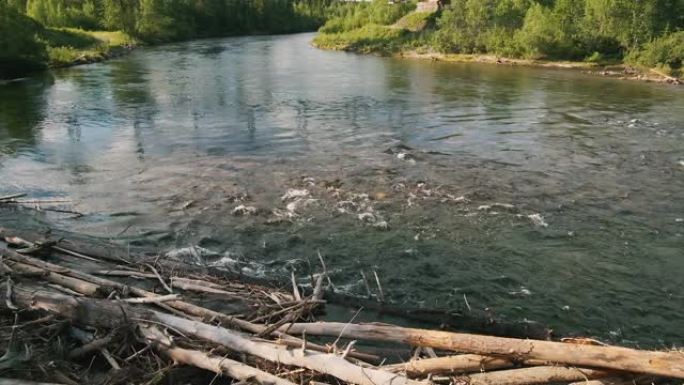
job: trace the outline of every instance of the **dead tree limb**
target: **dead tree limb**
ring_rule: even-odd
[[[404,363],[384,366],[383,368],[394,372],[404,372],[410,376],[426,376],[429,374],[447,374],[470,373],[488,370],[508,368],[514,367],[514,363],[510,359],[495,357],[471,354],[458,355],[414,360]]]
[[[429,383],[410,380],[405,376],[381,370],[356,365],[337,355],[289,348],[284,346],[248,338],[234,331],[143,308],[135,308],[128,305],[112,301],[70,296],[38,290],[29,290],[22,288],[15,288],[13,301],[17,306],[27,309],[44,310],[86,325],[114,328],[130,324],[138,324],[148,322],[164,325],[175,331],[226,347],[235,352],[251,355],[271,362],[287,365],[301,367],[330,375],[344,381],[360,385],[425,385]]]
[[[684,378],[684,355],[678,352],[643,351],[620,347],[585,345],[557,342],[496,337],[401,327],[383,324],[310,323],[299,323],[288,326],[288,332],[297,335],[306,331],[306,335],[321,335],[346,338],[396,342],[416,346],[424,346],[453,351],[476,354],[504,356],[517,360],[535,359],[575,366],[584,366],[658,375],[677,378]]]

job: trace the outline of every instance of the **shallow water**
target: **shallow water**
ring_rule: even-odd
[[[337,289],[362,294],[366,291],[359,271],[377,271],[387,297],[406,305],[462,309],[467,304],[508,320],[531,320],[547,324],[561,334],[583,334],[620,342],[659,347],[684,344],[684,88],[600,78],[570,71],[402,60],[316,50],[308,45],[312,34],[299,35],[205,40],[141,50],[109,62],[61,70],[0,86],[0,195],[27,191],[32,199],[67,198],[69,203],[42,206],[81,212],[84,216],[3,208],[0,212],[4,224],[28,227],[55,227],[167,251],[197,245],[213,252],[204,262],[219,264],[242,259],[246,270],[258,275],[273,271],[283,274],[294,267],[301,276],[318,263],[317,250],[323,255]],[[233,213],[239,205],[256,212]]]

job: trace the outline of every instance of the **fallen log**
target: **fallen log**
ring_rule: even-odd
[[[524,368],[473,374],[463,378],[470,385],[534,385],[550,383],[558,383],[579,381],[583,380],[585,381],[613,376],[615,376],[615,372],[582,368],[547,366]]]
[[[175,347],[171,345],[167,338],[154,328],[141,327],[140,330],[144,337],[155,346],[155,348],[165,354],[176,362],[197,367],[222,375],[226,375],[236,380],[249,382],[254,381],[258,383],[266,385],[296,385],[294,383],[258,369],[230,359],[225,357],[217,357],[203,352]]]
[[[115,289],[125,293],[130,293],[143,298],[158,299],[163,296],[132,286],[128,286],[119,282],[98,277],[76,270],[57,265],[32,257],[20,254],[10,249],[0,248],[0,255],[10,260],[32,265],[53,273],[64,275],[98,285],[106,291],[110,292]],[[256,334],[264,333],[266,326],[253,323],[190,303],[178,300],[173,300],[165,302],[153,302],[159,306],[168,306],[179,311],[208,320],[217,320],[237,328]],[[291,346],[302,346],[303,341],[287,333],[276,330],[269,334],[280,338],[284,344]],[[350,352],[349,357],[371,362],[380,362],[379,357],[361,352]],[[312,343],[307,343],[307,349],[323,352],[330,352],[330,349],[324,346]],[[75,287],[73,290],[78,291]]]
[[[29,381],[25,380],[15,379],[4,378],[0,378],[0,385],[61,385],[63,384],[53,383],[46,383]]]
[[[383,324],[320,323],[298,323],[287,326],[289,333],[295,334],[320,335],[337,337],[402,343],[414,346],[422,346],[467,353],[503,356],[518,360],[534,359],[575,366],[585,366],[679,378],[684,378],[684,355],[678,352],[643,351],[620,347],[585,345],[546,341],[528,340],[457,333],[401,327]]]
[[[490,316],[474,310],[462,313],[453,309],[436,309],[406,308],[346,294],[333,291],[326,292],[325,297],[328,303],[335,304],[355,309],[363,307],[365,312],[374,312],[380,315],[388,315],[441,328],[458,328],[458,330],[491,335],[522,338],[545,339],[551,335],[551,330],[537,323],[523,322],[506,322],[499,320],[493,320]],[[49,234],[44,234],[0,227],[0,237],[6,238],[16,236],[32,242],[42,243],[57,242],[53,249],[57,251],[64,250],[81,255],[87,255],[105,261],[130,264],[129,259],[140,261],[157,261],[157,254],[147,254],[148,250],[142,248],[128,247],[96,240],[87,241],[75,234],[54,230]],[[167,259],[162,262],[166,269],[173,271],[185,271],[220,278],[227,278],[254,285],[284,287],[291,284],[289,276],[285,281],[274,277],[268,279],[249,276],[223,269],[192,264],[172,259]]]
[[[35,275],[44,280],[70,289],[82,294],[96,297],[101,295],[102,291],[100,286],[78,279],[58,274],[24,263],[8,260],[4,261],[16,272],[26,274]]]
[[[114,358],[109,351],[105,346],[110,341],[104,340],[96,341],[93,336],[89,335],[90,334],[73,326],[71,329],[71,335],[78,340],[85,344],[81,349],[92,351],[88,349],[97,349],[114,370],[122,370],[118,363]],[[73,358],[76,356],[72,356],[69,358]]]
[[[430,374],[447,374],[470,373],[496,369],[511,368],[516,366],[510,359],[495,357],[472,354],[464,354],[462,355],[457,355],[434,358],[412,360],[405,363],[383,366],[384,370],[389,370],[395,372],[404,372],[409,376],[415,377],[422,376],[426,376]]]
[[[86,325],[114,328],[137,323],[137,324],[150,322],[163,325],[175,331],[226,347],[235,352],[251,355],[275,363],[306,368],[321,373],[327,374],[346,382],[361,385],[426,385],[430,383],[411,380],[404,376],[377,369],[355,365],[339,355],[308,351],[300,348],[291,349],[284,346],[250,339],[234,331],[143,308],[137,308],[118,302],[80,297],[74,297],[66,295],[16,287],[12,297],[13,303],[21,308],[47,311]]]
[[[5,201],[11,201],[15,199],[24,197],[28,194],[24,193],[17,193],[19,194],[14,194],[0,197],[0,202],[3,203],[8,203]]]

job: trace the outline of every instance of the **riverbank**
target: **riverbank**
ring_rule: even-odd
[[[609,77],[624,80],[635,80],[680,85],[684,84],[684,79],[666,75],[654,69],[641,69],[617,62],[611,63],[597,63],[574,61],[559,61],[526,59],[506,58],[495,55],[481,54],[448,54],[432,52],[428,53],[412,50],[392,54],[393,57],[459,63],[475,63],[517,66],[521,66],[577,70],[590,75]]]
[[[58,29],[52,28],[47,30],[45,42],[47,46],[48,60],[48,68],[59,68],[98,62],[120,56],[130,51],[141,44],[138,40],[121,31],[87,31],[78,29],[64,28]]]
[[[436,52],[426,47],[413,48],[419,40],[411,30],[384,26],[371,26],[352,33],[330,34],[321,33],[313,40],[312,45],[319,49],[342,51],[363,54],[372,54],[399,58],[460,63],[476,63],[515,66],[567,69],[580,71],[589,75],[608,77],[624,80],[633,80],[678,85],[684,84],[684,78],[671,76],[652,68],[640,68],[626,64],[618,60],[599,62],[510,58],[492,54],[472,54],[444,53]]]
[[[8,58],[0,61],[0,79],[10,80],[24,77],[32,73],[52,68],[61,68],[94,63],[122,56],[139,46],[141,42],[122,31],[90,31],[68,28],[46,28],[40,32],[40,41],[44,47],[45,53],[41,60],[36,59]]]
[[[314,41],[314,46],[323,49],[450,62],[468,62],[554,68],[567,68],[615,78],[675,84],[682,84],[684,77],[682,66],[684,59],[684,32],[661,30],[653,26],[649,36],[639,40],[644,42],[635,45],[636,36],[626,40],[621,28],[600,35],[591,14],[570,14],[563,7],[523,6],[518,9],[510,8],[510,4],[502,3],[488,11],[464,9],[459,5],[429,11],[409,10],[375,3],[355,12],[349,12],[330,19],[320,30]],[[618,18],[615,23],[629,23]],[[609,11],[616,14],[618,7]]]

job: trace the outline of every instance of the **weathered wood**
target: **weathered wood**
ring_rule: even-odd
[[[294,383],[233,360],[222,357],[211,356],[202,352],[179,348],[169,348],[161,350],[176,362],[192,365],[212,372],[229,376],[231,378],[249,383],[255,382],[260,384],[269,385],[296,385]]]
[[[15,199],[24,197],[28,194],[24,193],[17,193],[19,194],[14,194],[0,197],[0,203],[8,203],[5,201],[11,201]]]
[[[426,376],[429,374],[447,374],[470,373],[488,370],[508,368],[514,367],[514,363],[510,359],[495,357],[472,354],[464,354],[462,355],[457,355],[434,358],[412,360],[405,363],[384,366],[383,368],[394,372],[404,372],[410,376]]]
[[[500,320],[493,321],[489,315],[475,309],[464,314],[453,308],[437,309],[410,308],[404,305],[398,306],[369,299],[365,299],[332,290],[326,293],[326,300],[330,303],[355,309],[362,307],[367,314],[389,315],[435,327],[456,327],[460,330],[475,333],[499,336],[539,339],[547,339],[552,331],[537,323],[529,322],[508,322]],[[153,262],[158,260],[158,255],[145,255],[146,250],[135,247],[122,247],[116,244],[97,241],[81,241],[75,234],[53,231],[50,235],[0,227],[0,237],[19,236],[27,240],[41,243],[56,241],[59,247],[97,258],[103,261],[131,264],[127,260],[133,258],[137,261]],[[224,279],[228,278],[255,285],[274,287],[284,287],[290,285],[290,278],[282,279],[275,277],[263,278],[245,275],[214,267],[195,265],[172,259],[164,259],[162,263],[166,271],[181,271]]]
[[[131,303],[141,304],[152,303],[159,303],[177,300],[181,298],[178,294],[170,294],[168,295],[153,297],[129,298],[121,300],[122,302]]]
[[[83,346],[73,349],[68,355],[69,358],[72,359],[80,357],[94,351],[98,351],[106,346],[111,343],[113,339],[113,335],[111,334],[102,338],[93,340],[88,342],[87,339]]]
[[[0,385],[60,385],[62,384],[54,383],[48,383],[36,382],[18,379],[2,378],[0,378]]]
[[[127,262],[123,257],[129,254],[126,249],[113,244],[109,244],[100,246],[84,242],[73,240],[66,240],[59,236],[55,235],[40,234],[14,229],[0,228],[0,237],[5,238],[18,237],[30,243],[45,243],[56,242],[54,249],[60,252],[71,255],[75,253],[81,256],[95,257],[97,259],[111,261],[116,263]]]
[[[95,340],[93,336],[86,332],[78,328],[72,327],[71,330],[71,335],[75,338],[84,343],[83,349],[86,351],[93,351],[91,349],[97,349],[114,370],[120,370],[121,368],[118,363],[114,358],[109,351],[105,346],[109,341],[104,340]],[[90,345],[94,343],[94,346]]]
[[[533,385],[551,383],[560,383],[584,380],[584,381],[614,376],[614,372],[590,369],[552,366],[542,366],[538,367],[534,367],[473,374],[464,378],[471,385]]]
[[[426,384],[425,382],[413,381],[404,376],[371,368],[366,368],[352,364],[343,358],[334,354],[328,354],[308,351],[300,349],[291,349],[281,346],[263,342],[253,341],[228,330],[213,326],[165,314],[157,314],[157,319],[164,324],[187,333],[195,337],[223,345],[234,351],[252,355],[273,362],[305,368],[330,375],[347,382],[360,385],[413,385]]]
[[[171,277],[171,283],[172,287],[177,288],[188,291],[192,291],[204,293],[220,295],[231,298],[235,298],[239,299],[244,297],[233,292],[229,292],[221,289],[219,289],[209,286],[204,286],[177,279],[175,277]]]
[[[570,365],[593,367],[659,375],[667,377],[684,378],[684,355],[678,352],[643,351],[620,347],[585,345],[546,341],[528,340],[457,333],[401,327],[383,324],[308,323],[298,323],[288,326],[288,332],[294,334],[321,335],[346,338],[396,342],[417,346],[424,346],[447,350],[476,354],[508,356],[518,360],[535,359]]]
[[[17,288],[13,297],[14,303],[22,308],[47,311],[87,325],[113,328],[133,323],[151,322],[167,326],[186,335],[224,346],[235,352],[247,354],[276,363],[301,367],[330,375],[344,381],[360,385],[427,385],[428,383],[411,380],[404,376],[376,369],[356,365],[337,355],[289,348],[271,343],[250,339],[234,331],[143,308],[134,308],[128,305],[111,301],[81,297],[77,298],[61,294]]]
[[[225,357],[217,357],[203,352],[171,346],[166,339],[150,328],[140,327],[141,332],[148,341],[153,343],[156,349],[164,353],[176,362],[197,367],[219,374],[228,376],[236,380],[250,382],[255,382],[266,385],[296,385],[294,383],[258,369],[230,359]]]
[[[101,295],[102,293],[100,286],[81,280],[59,274],[27,264],[8,260],[4,261],[16,272],[26,274],[36,275],[42,279],[75,291],[82,294],[95,297]]]
[[[105,288],[109,291],[116,289],[124,293],[130,293],[139,297],[159,299],[160,295],[138,288],[88,274],[81,271],[60,266],[32,257],[20,254],[12,250],[0,248],[0,255],[12,260],[28,264],[53,272],[90,282]],[[190,315],[206,319],[218,320],[228,325],[256,334],[263,333],[265,326],[247,321],[183,301],[175,300],[156,304],[162,307],[167,306]],[[284,332],[275,331],[270,334],[281,339],[283,343],[289,346],[301,346],[303,341]],[[350,352],[349,357],[371,362],[380,362],[379,357],[361,352]],[[324,346],[308,342],[307,347],[312,350],[329,353],[330,349]]]

